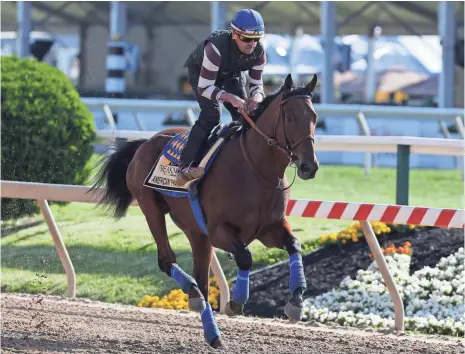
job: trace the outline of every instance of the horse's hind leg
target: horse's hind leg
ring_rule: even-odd
[[[180,285],[183,292],[189,295],[189,306],[191,309],[199,312],[205,310],[205,302],[202,293],[199,289],[197,283],[194,278],[189,275],[177,264],[175,254],[170,245],[166,228],[165,214],[156,203],[155,195],[152,195],[152,198],[146,198],[138,199],[139,205],[145,216],[147,222],[158,248],[158,265],[161,270],[176,281]],[[151,196],[151,191],[148,191],[148,195]]]
[[[157,157],[156,140],[152,140],[142,145],[137,152],[130,164],[127,173],[127,185],[132,195],[137,199],[139,206],[144,214],[149,227],[158,249],[158,264],[161,270],[178,282],[184,292],[194,298],[203,298],[195,280],[181,269],[176,262],[176,257],[170,245],[166,227],[165,214],[169,213],[169,207],[161,195],[148,188],[143,186],[143,181],[148,174],[150,169]]]
[[[191,245],[193,260],[193,276],[197,283],[199,289],[205,299],[208,299],[209,289],[209,281],[210,265],[213,254],[213,248],[211,245],[210,241],[206,235],[199,233],[185,231]],[[189,299],[189,308],[202,311],[206,308],[199,308],[202,306],[196,306],[195,299]]]
[[[206,300],[203,300],[205,308],[201,313],[202,324],[204,332],[204,336],[209,345],[215,348],[219,348],[222,347],[221,337],[219,329],[217,326],[211,306],[208,301],[210,265],[213,254],[213,248],[207,236],[199,233],[189,233],[188,237],[191,244],[193,257],[193,274],[203,295]]]
[[[169,243],[166,227],[165,215],[171,210],[161,195],[143,186],[143,182],[161,151],[161,149],[151,145],[156,145],[156,141],[152,140],[141,146],[130,164],[127,174],[127,184],[131,193],[137,200],[146,218],[148,225],[157,245],[158,251],[158,263],[161,270],[178,282],[184,292],[189,295],[189,306],[194,307],[201,312],[202,323],[205,336],[209,344],[215,348],[222,347],[219,331],[214,319],[211,307],[205,300],[208,296],[208,274],[212,248],[210,243],[205,236],[205,242],[190,242],[198,246],[205,244],[206,252],[199,252],[193,248],[194,260],[194,274],[198,274],[202,280],[201,286],[206,295],[202,295],[195,280],[181,269],[176,263],[176,257]],[[203,254],[206,257],[203,262],[197,257]],[[199,238],[198,234],[186,235]],[[185,232],[188,228],[181,227]],[[202,273],[205,277],[200,276]]]
[[[216,324],[211,306],[208,301],[209,287],[209,280],[210,266],[213,254],[213,248],[209,239],[205,234],[197,232],[191,231],[178,219],[172,214],[173,221],[187,236],[191,245],[193,258],[193,275],[203,296],[199,297],[189,297],[189,307],[201,313],[202,324],[204,332],[204,336],[209,345],[215,348],[221,347],[222,345],[220,332]]]

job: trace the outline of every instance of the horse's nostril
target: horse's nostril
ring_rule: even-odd
[[[310,167],[309,169],[308,165],[304,164],[302,165],[301,166],[301,172],[305,174],[309,174],[310,172]]]

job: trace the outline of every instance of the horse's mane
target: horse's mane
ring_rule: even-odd
[[[250,117],[255,123],[258,118],[262,115],[271,102],[284,90],[284,84],[274,92],[268,94],[261,103],[259,103],[254,112]],[[312,96],[308,89],[304,86],[293,86],[290,91],[283,96],[283,99],[285,99],[292,96],[305,94]]]

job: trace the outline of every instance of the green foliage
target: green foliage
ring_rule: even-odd
[[[1,73],[2,77],[1,94],[1,152],[1,179],[5,180],[63,184],[79,184],[85,181],[89,172],[84,167],[94,151],[92,143],[95,137],[93,118],[69,79],[59,70],[47,64],[31,59],[20,59],[16,57],[1,57]],[[2,198],[2,220],[15,218],[37,212],[38,208],[34,201],[6,199]]]

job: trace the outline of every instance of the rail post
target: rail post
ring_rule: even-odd
[[[398,145],[397,152],[397,170],[396,201],[396,205],[408,205],[409,195],[409,180],[410,158],[410,145]]]
[[[46,221],[50,231],[58,254],[65,271],[67,278],[67,297],[74,298],[76,294],[76,278],[75,271],[73,265],[63,241],[48,204],[47,200],[37,200],[39,204],[40,209]]]
[[[394,304],[395,320],[395,329],[400,332],[404,332],[404,307],[403,302],[390,271],[378,241],[369,221],[362,221],[360,224],[370,249],[381,273],[385,284],[392,298]]]

